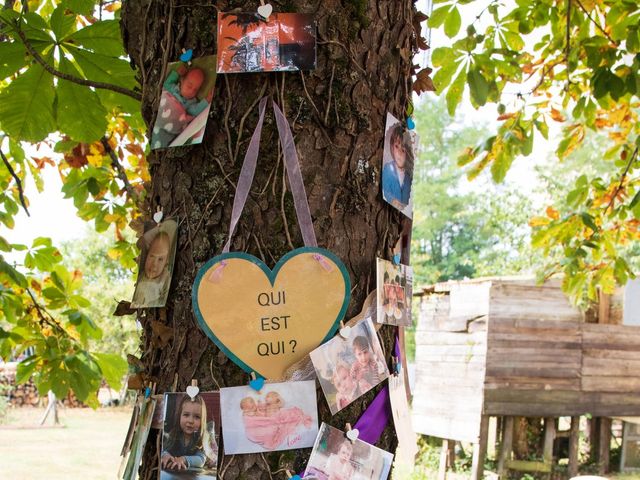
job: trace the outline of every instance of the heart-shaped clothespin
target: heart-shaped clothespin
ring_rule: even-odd
[[[193,53],[192,49],[187,49],[189,50],[182,49],[182,53],[179,58],[180,58],[181,61],[185,62],[190,63],[193,55]]]
[[[199,387],[192,385],[191,385],[186,388],[186,393],[193,401],[199,392]]]
[[[348,422],[346,425],[346,436],[352,443],[359,438],[359,430],[357,429],[352,429],[350,424]]]
[[[293,475],[289,470],[286,470],[286,473],[289,479],[290,480],[301,480],[301,477],[297,474]]]
[[[147,386],[144,391],[144,396],[145,398],[149,398],[151,394],[151,388],[148,386]]]
[[[255,372],[251,372],[251,381],[249,382],[249,386],[253,389],[259,392],[262,388],[264,384],[265,380],[264,378],[256,376]]]
[[[393,256],[393,262],[395,265],[399,265],[401,260],[401,253],[395,253]]]
[[[346,326],[345,327],[344,322],[340,322],[341,327],[339,331],[339,335],[345,339],[349,339],[351,332],[351,328],[350,326]]]
[[[153,215],[153,220],[158,224],[162,221],[163,217],[163,213],[162,209],[158,206],[156,211]]]
[[[399,358],[394,356],[392,359],[393,374],[396,375],[398,375],[401,371],[402,366]]]
[[[407,116],[411,116],[412,115],[414,111],[414,107],[412,103],[411,102],[407,105],[406,114]]]
[[[407,118],[407,127],[410,131],[411,130],[415,129],[415,123],[412,117],[410,116],[408,117]]]
[[[272,5],[262,3],[260,7],[258,7],[257,11],[259,15],[268,21],[270,16],[272,13],[273,9]]]

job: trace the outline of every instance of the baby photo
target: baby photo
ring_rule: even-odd
[[[131,304],[132,308],[164,307],[170,286],[177,241],[177,222],[173,220],[166,220],[146,232],[142,238],[142,251],[140,257],[139,271],[136,286]]]
[[[358,439],[353,442],[347,438],[345,432],[322,423],[309,460],[303,476],[304,480],[386,480],[389,474],[393,459],[392,454]]]
[[[154,149],[194,144],[198,144],[202,141],[215,86],[216,74],[215,70],[216,56],[205,56],[188,62],[175,62],[168,64],[168,73],[164,81],[156,118],[152,131],[150,147]]]
[[[219,13],[218,18],[218,73],[260,72],[277,71],[312,70],[316,65],[316,28],[313,16],[308,14],[280,13],[270,15],[268,21],[258,13]]]
[[[266,383],[259,392],[248,386],[231,387],[221,389],[222,428],[225,455],[305,448],[312,447],[318,431],[318,423],[315,381],[302,381],[304,382]]]
[[[332,339],[311,352],[310,357],[332,414],[341,410],[388,377],[389,373],[379,341],[372,322],[370,318],[366,318],[350,329],[349,338],[344,338],[338,334]]]
[[[389,261],[377,258],[377,322],[401,326],[410,326],[412,322],[411,313],[412,285],[412,267],[399,264],[397,265]]]
[[[382,191],[384,200],[403,213],[407,217],[412,218],[413,203],[412,196],[412,188],[413,174],[418,140],[417,136],[413,131],[407,130],[405,126],[391,114],[387,112],[382,170]]]
[[[219,392],[200,392],[193,398],[185,393],[165,393],[165,407],[164,422],[160,460],[160,480],[215,480],[217,473],[218,441],[220,405]]]

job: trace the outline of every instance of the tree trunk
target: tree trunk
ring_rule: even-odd
[[[163,150],[149,155],[152,179],[148,192],[147,219],[159,204],[166,215],[180,218],[178,249],[167,308],[140,311],[139,319],[144,328],[141,351],[146,372],[157,384],[158,392],[170,391],[177,375],[177,390],[182,392],[194,377],[203,391],[248,383],[248,375],[234,365],[197,327],[191,305],[191,289],[197,270],[210,258],[220,253],[227,236],[236,183],[248,141],[257,122],[257,103],[263,95],[272,95],[291,122],[319,245],[336,253],[349,269],[353,292],[346,319],[359,312],[366,297],[375,287],[377,255],[388,259],[406,224],[403,215],[382,201],[380,179],[386,111],[403,119],[411,94],[411,58],[415,43],[412,27],[413,0],[308,0],[296,2],[272,2],[276,12],[314,13],[318,24],[318,67],[312,72],[219,75],[203,144]],[[141,0],[124,2],[122,24],[125,46],[140,75],[143,91],[142,111],[149,126],[155,118],[166,62],[177,60],[182,48],[193,49],[194,57],[216,53],[216,14],[227,10],[255,11],[259,2],[219,1],[215,5],[200,1]],[[252,253],[272,267],[284,253],[303,245],[285,176],[273,117],[267,113],[254,183],[230,250]],[[287,478],[282,469],[301,472],[309,458],[310,449],[265,455],[220,456],[220,478]],[[340,428],[356,420],[380,387],[332,417],[318,387],[320,419]],[[146,447],[140,478],[151,479],[157,474],[156,438],[153,431]],[[151,320],[162,322],[174,329],[174,337],[165,347],[152,343]],[[391,423],[377,445],[393,452],[397,441]],[[380,330],[386,352],[391,351],[395,328],[386,326]]]

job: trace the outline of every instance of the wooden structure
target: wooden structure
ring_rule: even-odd
[[[513,416],[546,417],[544,465],[518,465],[524,469],[549,472],[557,416],[573,416],[571,453],[577,458],[577,422],[580,415],[588,413],[603,417],[640,415],[640,326],[586,323],[583,314],[572,306],[561,290],[559,282],[548,282],[540,286],[532,279],[512,278],[491,278],[438,284],[420,291],[420,310],[416,336],[416,385],[413,408],[416,432],[448,439],[472,442],[477,445],[474,454],[474,478],[480,478],[486,447],[486,433],[489,416],[505,416],[500,460],[503,470],[512,466],[509,444]],[[612,300],[600,312],[600,317],[620,318],[620,301]]]

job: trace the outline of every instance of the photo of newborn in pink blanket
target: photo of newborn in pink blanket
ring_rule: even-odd
[[[226,388],[221,390],[221,403],[224,446],[225,454],[251,453],[312,447],[318,428],[317,407],[314,381],[296,382],[265,384],[260,393],[247,386]]]
[[[216,75],[215,68],[215,56],[208,56],[195,59],[189,62],[175,62],[168,65],[168,73],[163,83],[163,87],[158,106],[157,116],[151,133],[151,148],[153,149],[201,143],[212,99]]]

